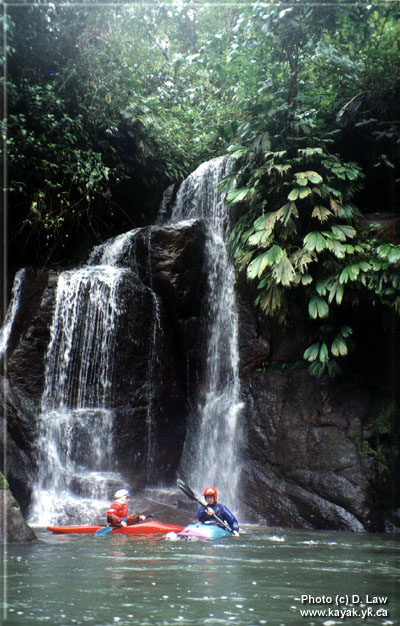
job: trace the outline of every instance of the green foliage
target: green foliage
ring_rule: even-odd
[[[223,65],[209,61],[220,54],[224,44],[216,36],[220,23],[210,24],[203,8],[169,7],[163,2],[126,5],[18,5],[9,7],[7,15],[8,41],[7,76],[8,118],[3,120],[3,136],[7,142],[9,210],[12,215],[11,248],[24,252],[28,262],[60,258],[69,241],[93,234],[99,240],[114,230],[148,223],[165,187],[184,177],[202,161],[225,149],[236,128],[234,120],[230,120],[221,87],[224,76]],[[222,21],[227,9],[219,16]]]
[[[229,150],[233,162],[231,174],[221,186],[227,191],[227,201],[238,216],[229,242],[239,271],[245,271],[248,279],[257,283],[258,295],[256,303],[266,315],[276,317],[281,324],[289,324],[300,316],[309,316],[319,340],[305,351],[304,358],[310,362],[310,372],[319,375],[327,371],[331,376],[340,372],[339,361],[349,353],[350,345],[347,338],[352,330],[340,320],[339,310],[350,310],[359,303],[363,293],[372,294],[372,302],[385,304],[398,312],[400,303],[399,272],[400,246],[379,239],[377,233],[363,231],[359,219],[362,213],[352,202],[368,179],[359,164],[343,157],[337,149],[341,141],[337,125],[359,110],[368,84],[369,105],[386,90],[394,89],[400,66],[397,53],[398,17],[390,6],[383,10],[376,5],[351,7],[339,2],[325,7],[298,2],[268,7],[255,4],[252,9],[253,24],[243,15],[241,29],[254,37],[251,56],[256,61],[253,71],[245,63],[246,54],[241,48],[241,57],[249,87],[251,73],[258,86],[257,94],[251,89],[245,102],[245,121],[239,126],[235,141]],[[376,137],[390,141],[392,153],[400,146],[399,127],[393,119],[384,123],[374,119],[365,119],[360,115],[357,124]],[[375,167],[391,168],[392,161],[384,152]],[[381,99],[381,115],[388,116],[395,107],[389,99],[386,106]],[[379,64],[379,70],[370,64],[371,54]],[[392,75],[384,59],[392,64]]]
[[[396,407],[393,400],[384,400],[376,410],[376,415],[372,411],[371,421],[366,428],[372,431],[369,439],[360,439],[359,449],[360,453],[363,457],[373,457],[378,475],[382,479],[388,478],[391,474],[393,464],[398,460],[399,454],[398,442],[399,444],[398,433],[396,427]]]
[[[39,261],[60,258],[62,247],[92,231],[98,239],[111,230],[150,222],[162,191],[169,183],[180,180],[202,161],[228,150],[237,165],[226,185],[227,197],[239,219],[231,242],[240,268],[249,266],[249,275],[260,282],[259,306],[288,322],[290,311],[299,307],[287,293],[302,293],[300,303],[319,322],[329,310],[347,300],[350,289],[361,282],[378,298],[395,301],[396,249],[371,257],[373,242],[368,237],[361,241],[355,221],[359,213],[352,202],[362,183],[373,185],[371,173],[363,179],[361,167],[343,153],[348,149],[337,130],[351,120],[353,130],[374,143],[373,169],[383,190],[397,184],[400,141],[396,94],[400,65],[398,51],[399,22],[396,7],[375,2],[355,6],[338,1],[323,6],[300,1],[275,4],[226,2],[216,8],[214,3],[165,3],[158,0],[152,3],[97,5],[18,4],[7,7],[7,71],[8,117],[2,128],[7,140],[11,239],[17,249],[28,246],[27,255],[36,253]],[[330,278],[324,295],[316,290],[317,281]]]
[[[378,245],[378,240],[357,227],[358,210],[350,201],[363,175],[355,163],[344,161],[328,151],[329,138],[313,138],[313,144],[307,136],[286,137],[287,151],[257,150],[254,143],[246,150],[236,151],[235,179],[238,185],[227,194],[227,203],[235,204],[237,200],[236,191],[240,192],[239,200],[246,210],[237,222],[231,236],[231,245],[240,270],[245,268],[248,280],[256,280],[259,293],[256,302],[267,316],[277,316],[281,323],[289,323],[295,310],[304,308],[312,320],[321,321],[319,334],[327,332],[323,320],[335,320],[335,310],[343,304],[353,305],[359,290],[370,290],[375,298],[399,311],[400,301],[399,264],[400,246],[387,243]],[[336,359],[347,355],[346,335],[338,328],[330,331],[336,334],[327,344],[322,339],[305,351],[304,358],[311,362],[310,372],[319,376],[327,370],[333,376],[341,371]]]

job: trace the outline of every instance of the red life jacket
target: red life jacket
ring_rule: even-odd
[[[139,520],[139,515],[133,516],[128,515],[128,505],[116,502],[113,502],[110,506],[107,512],[107,523],[113,526],[118,526],[123,520],[128,524]]]

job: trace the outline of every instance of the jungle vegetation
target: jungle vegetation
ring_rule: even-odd
[[[400,262],[399,207],[400,103],[400,6],[395,2],[331,0],[312,4],[304,0],[246,3],[229,0],[218,3],[155,0],[151,3],[97,4],[18,3],[2,9],[6,55],[3,78],[7,104],[2,126],[7,148],[7,202],[10,260],[13,265],[71,262],[84,246],[132,227],[151,223],[165,187],[186,177],[200,162],[225,153],[232,157],[232,171],[222,184],[235,221],[230,244],[238,267],[256,287],[259,310],[287,325],[300,317],[310,318],[312,340],[304,353],[312,374],[337,374],[354,336],[354,309],[360,310],[365,302],[400,314]]]

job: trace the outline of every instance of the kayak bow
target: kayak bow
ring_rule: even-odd
[[[229,536],[231,535],[231,533],[217,524],[213,523],[203,523],[199,522],[197,523],[192,523],[185,527],[184,529],[177,533],[177,537],[194,537],[202,539],[217,539]]]

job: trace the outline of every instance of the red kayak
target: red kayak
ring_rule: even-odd
[[[184,526],[172,525],[156,521],[143,521],[129,526],[115,529],[113,529],[112,534],[141,535],[147,535],[166,534],[170,532],[174,532],[177,533],[183,530]],[[93,534],[105,526],[93,526],[87,525],[85,526],[73,525],[71,526],[47,526],[47,530],[51,531],[58,534],[73,533],[77,534],[86,533]]]

